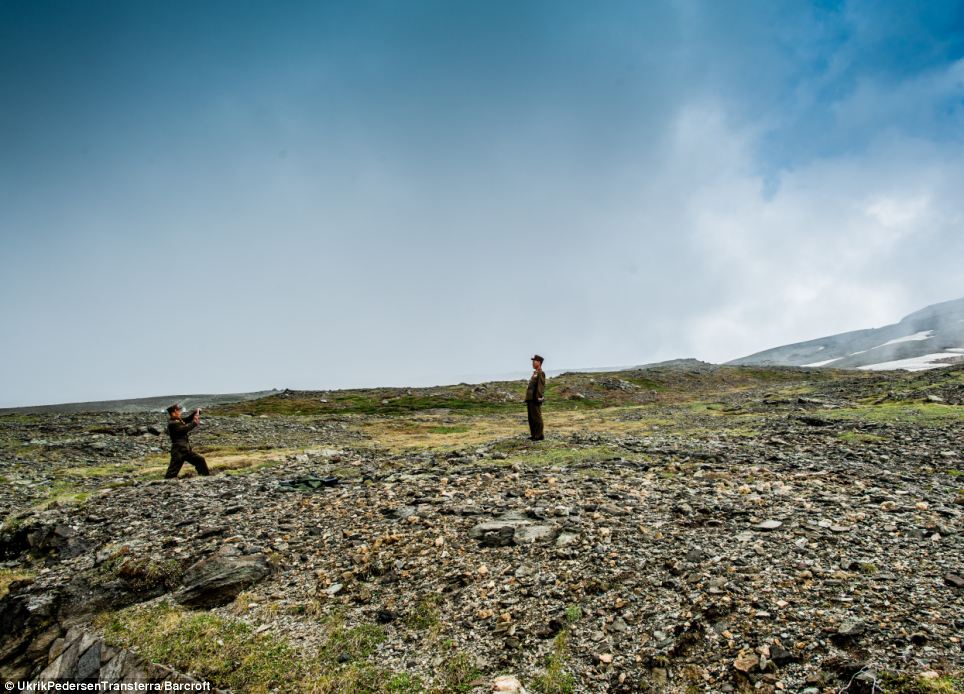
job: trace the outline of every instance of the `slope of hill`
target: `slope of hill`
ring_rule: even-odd
[[[197,690],[198,679],[211,684],[208,691],[400,694],[503,691],[510,672],[532,692],[578,694],[885,691],[897,694],[961,691],[960,633],[964,625],[964,502],[959,445],[964,429],[964,365],[915,373],[688,364],[607,373],[572,373],[549,380],[545,441],[528,441],[521,381],[415,389],[383,388],[346,391],[286,391],[256,400],[210,408],[191,440],[214,474],[162,480],[168,459],[160,412],[49,412],[0,414],[0,681],[100,681],[107,687],[150,682],[163,689]]]
[[[897,323],[879,328],[859,330],[769,349],[728,362],[733,365],[770,365],[824,367],[847,369],[886,370],[890,369],[923,370],[964,362],[964,298],[929,306],[907,316]]]

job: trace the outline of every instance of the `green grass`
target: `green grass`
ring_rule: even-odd
[[[635,405],[655,392],[662,401],[684,402],[757,387],[785,386],[789,388],[817,382],[830,381],[840,377],[831,371],[810,373],[789,368],[743,367],[720,367],[708,373],[663,369],[601,373],[569,373],[548,380],[546,387],[545,411],[589,410],[616,406]],[[517,411],[522,405],[525,383],[521,380],[491,383],[482,389],[466,384],[414,389],[387,388],[342,390],[322,393],[294,392],[212,407],[211,415],[270,415],[317,416],[345,414],[403,416],[443,408],[462,414],[504,413]],[[626,381],[637,387],[627,391],[605,389],[598,382],[613,378]],[[586,399],[569,399],[573,393],[582,393]]]
[[[109,463],[111,464],[71,467],[61,471],[61,474],[74,477],[87,478],[93,478],[110,477],[134,473],[143,467],[141,464],[133,463]]]
[[[427,432],[434,434],[446,434],[465,433],[470,431],[470,427],[462,425],[441,425],[439,426],[429,427]]]
[[[953,694],[964,692],[964,676],[961,672],[954,676],[943,676],[936,679],[927,679],[912,675],[883,672],[880,676],[878,684],[888,694]]]
[[[242,622],[203,612],[190,612],[164,602],[148,607],[133,607],[99,619],[94,623],[104,630],[105,639],[111,644],[126,648],[136,647],[142,655],[154,662],[162,663],[239,692],[264,693],[276,688],[286,689],[293,682],[303,681],[310,673],[310,666],[285,642],[269,634],[254,634],[252,627]]]
[[[932,424],[942,424],[950,422],[964,422],[964,407],[934,403],[884,403],[877,405],[869,405],[852,408],[843,408],[826,412],[824,416],[831,419],[851,421],[861,421],[881,423],[900,423],[924,426]]]
[[[640,376],[628,377],[623,379],[633,384],[644,390],[657,391],[663,391],[667,390],[666,384],[657,381],[651,378]]]
[[[436,684],[432,691],[441,694],[462,694],[470,691],[473,687],[472,682],[480,677],[482,673],[474,659],[462,652],[456,652],[446,658],[439,668]]]
[[[724,403],[714,402],[695,402],[687,404],[687,407],[690,411],[699,414],[709,414],[717,416],[722,416],[727,413],[722,412],[726,406]]]
[[[565,617],[567,622],[571,624],[577,622],[583,615],[582,608],[578,605],[574,604],[572,605],[568,605],[565,610]]]
[[[340,615],[330,616],[318,624],[323,638],[316,657],[305,656],[280,637],[268,633],[256,634],[252,626],[244,622],[207,612],[195,612],[163,601],[149,605],[140,605],[97,617],[94,625],[102,630],[109,645],[136,649],[144,657],[212,682],[216,686],[230,689],[238,694],[266,694],[273,691],[308,691],[318,694],[412,694],[426,690],[420,680],[409,673],[394,673],[379,666],[375,652],[386,636],[380,626],[369,623],[348,628]],[[460,662],[447,662],[440,677],[453,687],[443,691],[467,691],[466,672],[474,677],[477,671]]]
[[[90,490],[80,489],[76,483],[61,480],[54,483],[48,491],[46,497],[40,499],[37,505],[41,509],[46,508],[54,504],[71,504],[82,505],[87,501],[91,494]]]
[[[568,657],[568,632],[564,629],[555,637],[552,649],[546,660],[545,669],[534,677],[531,684],[533,690],[541,694],[571,694],[575,686],[575,677],[565,669],[566,661]]]
[[[347,627],[342,616],[336,614],[328,617],[322,624],[326,638],[319,651],[319,657],[324,664],[334,667],[339,661],[358,661],[367,659],[374,653],[377,647],[386,637],[383,627],[373,624],[365,624],[353,627]]]
[[[27,424],[40,423],[48,415],[28,414],[23,414],[14,412],[0,415],[0,424]]]
[[[425,687],[420,679],[408,673],[400,673],[392,676],[385,685],[385,692],[392,694],[417,694],[425,691]]]
[[[275,396],[247,402],[220,406],[216,410],[217,415],[236,415],[240,414],[263,415],[286,415],[315,416],[329,414],[394,415],[405,415],[437,409],[446,409],[464,413],[478,414],[507,411],[518,408],[519,404],[469,398],[450,393],[435,396],[415,395],[399,395],[377,391],[340,391],[326,398],[329,402],[323,403],[318,398],[302,397],[291,397],[283,398]]]
[[[422,630],[431,628],[437,626],[440,622],[441,615],[435,596],[429,596],[418,603],[413,610],[406,615],[405,621],[408,626],[414,629]]]

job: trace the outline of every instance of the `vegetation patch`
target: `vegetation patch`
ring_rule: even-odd
[[[16,581],[32,579],[36,575],[33,571],[22,569],[14,569],[0,568],[0,599],[8,593],[10,585]]]
[[[662,368],[601,373],[568,373],[549,379],[546,386],[545,412],[580,411],[637,404],[657,398],[661,402],[684,402],[728,392],[737,392],[760,386],[798,386],[802,383],[829,381],[839,377],[831,370],[812,371],[782,367],[745,367],[721,366],[707,371],[690,369]],[[514,381],[489,383],[482,385],[463,384],[428,388],[383,388],[328,391],[289,391],[260,399],[216,406],[210,413],[219,415],[268,415],[317,416],[343,414],[406,416],[438,410],[467,414],[506,413],[518,410],[522,406],[524,379]],[[615,379],[625,381],[631,388],[608,388],[601,383]]]
[[[238,693],[263,694],[273,691],[308,691],[320,694],[404,694],[425,691],[421,681],[408,673],[394,673],[378,666],[372,657],[385,635],[378,625],[346,626],[339,615],[329,617],[321,623],[324,639],[316,657],[304,656],[284,640],[269,633],[257,634],[252,626],[242,621],[207,612],[193,612],[163,601],[148,605],[141,605],[99,616],[94,622],[111,645],[135,649],[149,660],[165,664]],[[463,666],[448,664],[441,675],[449,682],[455,682],[464,671]],[[445,691],[468,691],[456,688]]]
[[[440,426],[428,427],[428,431],[433,434],[446,434],[465,433],[470,430],[468,426],[462,425],[454,425],[450,426],[442,425]]]
[[[880,423],[895,423],[910,424],[920,426],[933,425],[956,421],[964,421],[964,408],[958,406],[927,402],[929,403],[884,403],[851,408],[842,408],[828,412],[824,415],[829,419],[875,422]]]
[[[542,694],[570,694],[575,688],[575,678],[566,669],[566,661],[568,657],[568,632],[564,629],[555,637],[552,648],[546,659],[545,669],[531,680],[533,690]]]
[[[130,585],[133,589],[141,591],[159,588],[171,590],[178,586],[184,571],[180,562],[174,559],[167,559],[159,560],[152,557],[143,557],[137,558],[127,557],[114,567],[114,573]]]
[[[186,611],[164,601],[151,606],[138,606],[98,618],[95,624],[104,630],[105,639],[113,645],[125,648],[135,648],[146,658],[211,681],[220,687],[228,687],[235,691],[261,693],[277,688],[286,690],[292,682],[304,681],[310,671],[308,664],[298,656],[288,644],[269,634],[254,634],[251,626],[239,621],[226,619],[211,613]]]
[[[462,694],[468,692],[476,685],[472,684],[480,677],[482,673],[475,660],[463,652],[458,651],[446,657],[439,668],[438,674],[433,691],[439,694]]]
[[[37,509],[44,509],[54,505],[72,504],[81,505],[85,503],[90,496],[90,490],[79,488],[77,483],[65,480],[61,480],[52,484],[45,497],[37,505]]]
[[[441,615],[438,607],[437,600],[433,595],[420,601],[411,612],[408,613],[405,620],[407,625],[414,629],[423,630],[435,627],[440,623]]]
[[[325,636],[325,640],[319,650],[319,658],[323,665],[332,667],[340,663],[365,660],[372,655],[377,647],[385,638],[384,628],[374,624],[368,624],[352,627],[347,627],[341,614],[333,614],[321,622]]]
[[[104,478],[115,477],[119,475],[127,475],[136,472],[142,468],[141,464],[133,463],[108,463],[110,464],[72,467],[62,470],[63,475],[82,478]]]
[[[932,679],[912,675],[882,672],[878,682],[881,691],[891,694],[957,694],[964,691],[964,675],[960,674],[956,676],[942,676]]]
[[[849,431],[845,432],[842,432],[837,435],[837,438],[848,443],[877,443],[887,441],[884,437],[877,435],[854,431]]]

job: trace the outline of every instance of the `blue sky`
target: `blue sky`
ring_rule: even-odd
[[[964,296],[959,272],[964,249],[964,2],[634,2],[64,2],[0,0],[0,286],[6,298],[0,309],[0,406],[174,393],[441,383],[524,370],[533,350],[547,355],[547,368],[635,364],[687,355],[720,362],[781,343],[890,322],[928,303]]]

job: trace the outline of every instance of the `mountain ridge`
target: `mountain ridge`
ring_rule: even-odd
[[[924,370],[964,362],[964,298],[931,305],[907,315],[896,323],[876,328],[860,329],[772,348],[726,362],[730,365],[825,367],[846,369],[882,370],[891,369]]]

